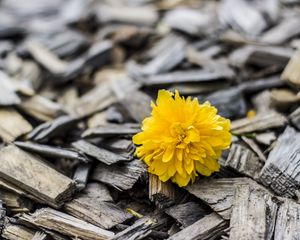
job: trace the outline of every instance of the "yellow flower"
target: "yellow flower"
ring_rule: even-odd
[[[230,124],[229,120],[217,115],[217,109],[206,102],[201,105],[195,97],[194,99],[181,97],[177,90],[174,94],[165,90],[159,90],[156,104],[151,102],[152,110],[152,115],[144,120],[142,124],[142,131],[133,137],[133,141],[137,146],[136,155],[141,159],[149,166],[148,171],[153,174],[157,175],[161,181],[165,182],[169,179],[181,186],[186,186],[190,181],[194,182],[197,172],[205,176],[209,176],[214,172],[219,170],[220,166],[217,161],[221,154],[222,150],[228,148],[231,142]]]

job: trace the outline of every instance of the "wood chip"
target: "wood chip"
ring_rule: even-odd
[[[32,230],[26,227],[19,225],[9,223],[5,224],[5,225],[1,235],[4,239],[15,240],[32,240],[34,236],[35,232]]]
[[[128,161],[132,160],[130,159],[125,157],[114,153],[115,152],[112,152],[100,147],[98,147],[88,142],[83,140],[79,140],[79,141],[72,143],[72,146],[76,148],[82,152],[96,159],[101,162],[106,164],[109,165],[119,162]]]
[[[110,165],[110,166],[102,164],[98,164],[94,170],[94,171],[91,176],[92,179],[106,184],[115,188],[120,191],[122,191],[130,189],[137,181],[141,176],[142,174],[146,172],[146,168],[142,161],[138,160],[134,160],[130,162],[119,166],[117,165]]]
[[[297,109],[290,114],[289,118],[293,125],[299,130],[300,130],[300,107],[297,108]]]
[[[76,218],[64,213],[54,210],[50,208],[42,208],[30,215],[22,215],[21,219],[34,225],[48,229],[58,231],[66,235],[74,238],[78,237],[85,240],[102,240],[109,239],[114,236],[113,232],[102,229],[86,222]]]
[[[270,153],[268,157],[267,161],[260,174],[260,181],[266,186],[270,188],[277,194],[282,196],[291,197],[295,195],[295,191],[299,188],[300,184],[300,180],[298,174],[297,166],[300,159],[298,154],[299,148],[300,133],[295,131],[292,127],[287,127],[282,135],[278,139],[274,148]]]
[[[17,138],[25,134],[29,133],[32,129],[32,127],[28,121],[24,118],[18,112],[12,108],[1,108],[0,111],[0,120],[1,118],[0,125],[0,136],[4,142],[11,142]]]
[[[202,239],[204,240],[213,239],[218,237],[222,235],[224,230],[227,228],[227,222],[223,219],[217,214],[215,213],[211,213],[213,214],[207,215],[208,216],[202,218],[193,224],[177,233],[167,239],[170,240],[185,240],[187,237],[192,240]]]
[[[17,186],[29,193],[42,199],[46,203],[52,206],[57,207],[61,205],[67,199],[71,196],[74,186],[74,182],[70,179],[50,167],[40,158],[24,151],[15,146],[11,145],[0,150],[0,157],[2,164],[0,168],[0,176],[6,179],[13,184]]]
[[[297,90],[300,90],[300,80],[299,82],[300,76],[299,66],[300,62],[300,50],[297,50],[294,55],[290,60],[284,70],[281,76],[282,79],[284,80]]]

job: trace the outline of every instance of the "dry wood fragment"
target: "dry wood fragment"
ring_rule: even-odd
[[[95,128],[87,129],[82,135],[83,138],[106,137],[120,136],[133,135],[139,132],[140,132],[140,126],[139,124],[135,124],[131,123],[133,124],[109,124],[101,126],[99,126]]]
[[[75,182],[76,187],[77,191],[80,191],[85,188],[88,180],[89,173],[91,168],[91,164],[80,163],[76,168],[74,172],[73,179]]]
[[[61,115],[65,112],[60,104],[59,104],[39,95],[35,95],[35,96],[23,100],[19,106],[23,111],[32,116],[38,120],[43,121],[50,121]]]
[[[196,203],[192,202],[187,202],[187,203],[176,205],[169,208],[165,210],[166,213],[172,217],[178,222],[182,225],[183,229],[191,225],[206,215],[207,211],[200,205]]]
[[[299,143],[300,139],[300,133],[295,131],[292,127],[287,127],[282,135],[278,139],[275,146],[269,155],[267,161],[260,174],[260,181],[266,186],[270,188],[279,195],[287,197],[291,197],[295,195],[295,191],[299,188],[300,184],[299,170],[298,164],[299,166],[300,157],[298,153],[300,149]]]
[[[119,165],[115,165],[117,164],[112,165],[98,164],[94,170],[94,171],[91,176],[91,179],[104,183],[113,187],[121,191],[127,190],[132,188],[132,187],[137,181],[141,176],[144,173],[146,173],[146,166],[139,160],[133,160],[133,161]]]
[[[0,151],[0,158],[1,162],[0,171],[0,177],[5,179],[15,185],[35,196],[41,199],[46,203],[52,206],[57,207],[61,205],[65,200],[69,198],[74,190],[74,183],[72,180],[50,167],[40,158],[24,151],[15,146],[11,145],[4,148]]]
[[[275,132],[268,132],[264,133],[260,133],[255,135],[255,140],[260,143],[268,146],[274,141],[276,140],[276,137]]]
[[[124,231],[120,232],[113,237],[112,239],[115,240],[133,240],[142,238],[147,236],[152,232],[151,228],[154,224],[154,220],[148,217],[143,217],[145,218],[140,219],[137,221],[131,226],[125,229]]]
[[[256,152],[256,154],[262,162],[266,162],[266,158],[264,154],[260,148],[255,142],[253,139],[245,137],[246,136],[242,136],[241,138],[251,149],[255,154]]]
[[[128,158],[107,150],[103,148],[99,147],[88,142],[83,140],[79,140],[79,141],[74,142],[73,141],[72,146],[76,148],[87,155],[92,157],[105,164],[110,165],[118,162],[129,161],[132,159]]]
[[[4,72],[0,71],[0,106],[7,106],[11,105],[18,104],[22,101],[21,100],[15,92],[16,90],[14,86],[8,76]]]
[[[75,127],[79,120],[78,118],[74,118],[69,116],[61,116],[52,121],[46,122],[36,127],[28,136],[28,138],[34,141],[41,142],[45,141],[57,136],[60,136],[66,133],[66,131],[70,129],[71,128]]]
[[[27,43],[27,48],[30,53],[36,60],[38,62],[53,74],[62,74],[67,71],[68,67],[68,63],[62,60],[61,60],[51,52],[39,43],[37,42],[32,41]]]
[[[299,130],[300,130],[300,107],[297,108],[297,109],[290,114],[289,118],[292,124]]]
[[[35,233],[32,239],[33,240],[47,240],[48,238],[48,236],[44,233],[39,231]]]
[[[106,229],[112,228],[116,225],[124,222],[132,218],[131,214],[122,209],[114,203],[110,202],[103,201],[101,195],[94,192],[89,192],[83,191],[83,193],[79,194],[72,201],[68,202],[64,205],[64,210],[69,214],[75,217],[77,217],[99,227]]]
[[[191,240],[195,240],[199,239],[204,240],[212,239],[216,239],[222,235],[224,230],[227,228],[227,221],[221,218],[218,214],[214,213],[210,213],[212,214],[206,216],[202,218],[196,222],[170,237],[168,240],[186,240],[187,238]]]
[[[300,72],[299,68],[300,62],[300,50],[297,50],[294,55],[290,60],[284,70],[281,76],[281,78],[297,90],[300,90]]]
[[[33,129],[29,122],[24,118],[18,112],[12,108],[1,108],[0,111],[0,120],[1,118],[0,125],[0,136],[4,142],[10,142],[16,139],[16,138],[29,132]]]
[[[231,208],[233,200],[234,194],[235,184],[240,182],[249,181],[245,178],[225,178],[221,179],[210,179],[204,180],[197,182],[192,185],[186,187],[187,191],[199,198],[209,205],[213,210],[225,219],[229,221],[231,214]]]
[[[15,141],[14,144],[19,147],[30,152],[36,153],[43,156],[47,157],[58,158],[63,158],[77,160],[81,161],[86,163],[91,161],[88,157],[81,153],[75,150],[71,149],[65,149],[58,147],[51,146],[47,145],[30,142],[25,142]]]
[[[4,227],[6,214],[6,208],[2,200],[0,200],[0,234],[1,236]]]
[[[292,200],[285,199],[278,209],[276,220],[276,225],[274,231],[274,239],[279,240],[286,240],[299,239],[300,235],[299,227],[300,221],[300,205]]]
[[[262,114],[258,114],[254,117],[250,119],[248,118],[241,119],[233,121],[231,127],[232,132],[239,134],[256,132],[274,128],[282,127],[286,124],[287,120],[285,116],[273,111],[272,111]]]
[[[263,166],[263,162],[250,150],[249,149],[238,144],[232,144],[230,150],[229,154],[225,163],[225,166],[228,166],[245,175],[254,179],[258,179],[259,175],[260,172]]]
[[[161,208],[165,208],[170,206],[174,204],[175,202],[176,194],[175,192],[176,190],[170,181],[166,182],[161,182],[163,181],[159,180],[158,176],[151,174],[149,174],[149,199],[154,202]]]
[[[109,239],[114,236],[113,232],[102,229],[93,225],[64,213],[54,210],[50,208],[43,208],[36,211],[30,215],[24,214],[21,218],[23,221],[28,222],[39,227],[42,227],[50,230],[54,230],[71,237],[78,237],[85,240],[102,240]]]
[[[292,91],[288,89],[273,89],[270,93],[271,106],[282,111],[289,109],[293,104],[300,103],[300,94],[298,95]]]
[[[10,210],[10,211],[14,213],[25,212],[29,212],[32,208],[32,202],[28,199],[21,196],[13,192],[2,189],[0,189],[0,198]]]
[[[232,209],[232,213],[230,221],[230,229],[229,238],[230,240],[241,239],[259,239],[263,240],[267,239],[269,240],[273,238],[272,237],[275,223],[275,219],[277,210],[277,203],[273,199],[271,194],[261,188],[255,188],[253,185],[240,183],[236,185],[234,200]]]
[[[7,222],[4,227],[2,233],[2,238],[10,240],[32,240],[32,239],[34,236],[35,232],[32,230],[24,226],[13,224]]]

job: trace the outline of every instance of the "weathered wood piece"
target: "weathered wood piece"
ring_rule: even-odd
[[[126,94],[126,95],[122,101],[120,101],[120,103],[124,108],[130,117],[137,122],[142,122],[146,117],[150,116],[151,112],[151,103],[152,99],[146,94],[140,91],[136,91]]]
[[[175,202],[176,195],[175,192],[176,191],[174,187],[170,181],[168,182],[163,182],[159,180],[158,176],[151,174],[149,174],[149,199],[154,202],[159,207],[163,209],[164,208],[172,206]]]
[[[17,111],[12,108],[1,108],[0,111],[0,136],[4,142],[10,142],[23,135],[26,134],[32,130],[32,127],[28,121],[20,115]]]
[[[264,154],[260,148],[253,139],[249,138],[245,137],[247,136],[242,136],[241,138],[249,147],[259,158],[264,164],[266,162],[266,158]]]
[[[4,227],[1,235],[3,239],[14,240],[32,240],[35,234],[36,233],[32,230],[24,226],[20,225],[18,225],[7,222]]]
[[[226,229],[228,225],[226,220],[222,219],[219,215],[215,213],[211,213],[211,214],[204,217],[199,220],[193,224],[187,227],[179,232],[168,238],[168,240],[184,240],[188,238],[188,239],[193,240],[202,239],[200,240],[217,239],[222,235],[224,230]]]
[[[299,166],[300,156],[298,153],[300,149],[299,143],[300,139],[300,133],[296,131],[291,127],[287,127],[283,133],[278,139],[275,146],[268,156],[267,161],[260,174],[260,181],[266,186],[270,188],[279,195],[287,197],[292,197],[295,195],[295,191],[299,189],[300,185]]]
[[[78,195],[71,201],[64,204],[64,210],[69,214],[73,216],[105,229],[109,229],[113,227],[118,224],[122,223],[132,218],[132,215],[121,208],[115,204],[111,202],[104,201],[100,198],[104,198],[98,193],[102,193],[100,192],[96,193],[95,191],[84,191]]]
[[[60,59],[55,55],[39,43],[37,42],[31,41],[26,44],[27,49],[37,62],[47,69],[50,72],[54,74],[62,74],[66,72],[69,66],[68,63]]]
[[[245,175],[254,179],[258,179],[259,178],[259,174],[264,164],[263,163],[252,151],[245,147],[239,144],[232,144],[230,148],[229,154],[224,165],[230,167],[239,172]]]
[[[139,124],[135,124],[131,123],[133,124],[109,124],[101,126],[99,126],[94,128],[88,129],[82,134],[83,139],[84,138],[104,137],[122,136],[127,135],[133,135],[139,132],[140,132],[140,126]]]
[[[47,157],[58,158],[63,158],[75,160],[78,160],[86,163],[92,161],[88,157],[78,151],[71,149],[65,149],[58,147],[51,146],[47,145],[30,142],[25,142],[15,141],[14,144],[19,147],[30,152],[36,153],[43,156]]]
[[[63,115],[65,111],[63,109],[61,105],[46,98],[39,95],[35,95],[35,96],[23,100],[19,106],[22,110],[31,116],[41,121],[49,121],[53,120],[60,115]]]
[[[281,76],[281,78],[297,90],[300,90],[300,72],[299,68],[300,64],[300,50],[297,50],[294,55],[290,60],[286,66]]]
[[[22,220],[30,223],[39,227],[42,227],[51,230],[59,231],[61,233],[74,238],[78,237],[85,240],[102,240],[109,239],[114,236],[113,232],[105,230],[69,215],[53,209],[49,208],[43,208],[34,212],[33,214],[29,215],[26,214],[21,217]]]
[[[217,82],[225,79],[230,80],[234,78],[235,74],[233,70],[228,67],[223,66],[219,68],[210,69],[212,68],[206,68],[199,70],[178,71],[150,76],[142,79],[143,84],[147,86],[153,86],[170,84],[179,83],[200,83]]]
[[[278,240],[295,239],[299,239],[300,235],[299,227],[298,227],[300,223],[300,205],[292,200],[285,199],[281,205],[280,206],[277,213],[276,224],[274,231],[274,239]]]
[[[35,233],[32,239],[33,240],[47,240],[48,238],[48,236],[44,233],[39,231]]]
[[[72,180],[50,167],[40,158],[24,151],[15,146],[11,145],[0,150],[0,159],[1,163],[0,170],[0,177],[6,179],[13,184],[18,186],[33,195],[41,199],[46,203],[52,206],[57,207],[61,205],[65,200],[69,198],[74,190],[74,183]]]
[[[297,17],[288,17],[282,21],[282,22],[263,34],[260,39],[261,41],[272,44],[281,44],[288,40],[294,36],[298,35],[300,32],[298,28],[297,30],[297,25],[298,27],[300,23],[300,19],[297,15]]]
[[[236,183],[248,181],[246,178],[224,178],[222,179],[210,179],[204,180],[197,182],[192,185],[186,187],[187,191],[199,198],[209,205],[213,210],[225,219],[229,221],[231,214],[231,209],[234,195],[235,185]]]
[[[287,122],[287,120],[285,116],[274,111],[269,111],[271,112],[267,112],[259,114],[258,114],[252,118],[246,118],[233,121],[231,127],[232,132],[239,134],[257,132],[274,128],[283,127]]]
[[[41,142],[51,139],[51,138],[56,136],[60,136],[66,133],[66,131],[70,129],[71,128],[75,127],[79,120],[79,119],[68,116],[61,116],[52,121],[46,122],[36,127],[33,131],[28,134],[28,138],[34,141]]]
[[[1,236],[4,227],[6,214],[6,208],[2,200],[0,198],[0,234]]]
[[[17,94],[15,92],[16,90],[14,86],[9,78],[5,72],[0,71],[0,106],[7,106],[11,105],[18,104],[22,101],[21,100]]]
[[[73,179],[75,182],[76,187],[77,191],[80,191],[85,188],[87,183],[91,167],[91,164],[80,163],[76,168],[74,172]]]
[[[75,142],[74,141],[71,145],[87,155],[92,157],[105,164],[110,165],[118,162],[129,161],[132,159],[128,158],[107,150],[103,148],[99,147],[84,140],[80,140]]]
[[[115,188],[120,191],[131,189],[132,187],[137,181],[141,176],[142,174],[146,173],[146,166],[139,160],[133,160],[133,161],[120,165],[112,165],[98,164],[94,170],[94,171],[91,176],[91,179],[104,183]]]
[[[297,109],[290,114],[289,118],[292,124],[299,130],[300,130],[300,107],[297,108]]]
[[[187,203],[176,205],[169,208],[165,210],[166,213],[175,219],[175,220],[181,224],[183,228],[185,228],[191,225],[203,217],[207,214],[207,210],[202,207],[198,204],[193,202],[187,202]]]
[[[293,91],[289,89],[285,88],[283,89],[275,89],[271,90],[270,94],[271,106],[281,111],[285,111],[295,104],[300,103],[300,95],[298,95]]]
[[[277,210],[277,206],[276,199],[274,200],[271,194],[261,188],[256,188],[250,184],[241,184],[236,185],[234,200],[232,209],[232,213],[230,221],[230,229],[229,238],[230,240],[241,239],[255,239],[268,240],[272,239],[276,216]]]
[[[128,240],[141,239],[150,235],[153,231],[154,230],[152,230],[155,225],[155,219],[148,217],[143,217],[135,222],[134,224],[122,231],[115,235],[112,239],[113,240]]]
[[[8,207],[11,212],[16,213],[25,212],[29,212],[32,208],[32,201],[19,195],[13,192],[2,189],[0,189],[0,198],[3,202]]]

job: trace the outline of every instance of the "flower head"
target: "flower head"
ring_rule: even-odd
[[[148,171],[153,174],[157,175],[161,181],[165,182],[169,179],[181,186],[186,186],[190,181],[194,182],[198,172],[205,176],[209,176],[214,172],[219,170],[220,166],[217,161],[221,154],[222,150],[228,148],[231,142],[230,125],[230,121],[216,114],[218,110],[207,102],[201,105],[195,97],[194,99],[181,97],[177,91],[174,93],[164,90],[159,90],[156,104],[152,102],[152,113],[150,117],[144,119],[142,126],[142,131],[133,137],[133,141],[137,146],[136,155],[141,159],[149,166]]]

